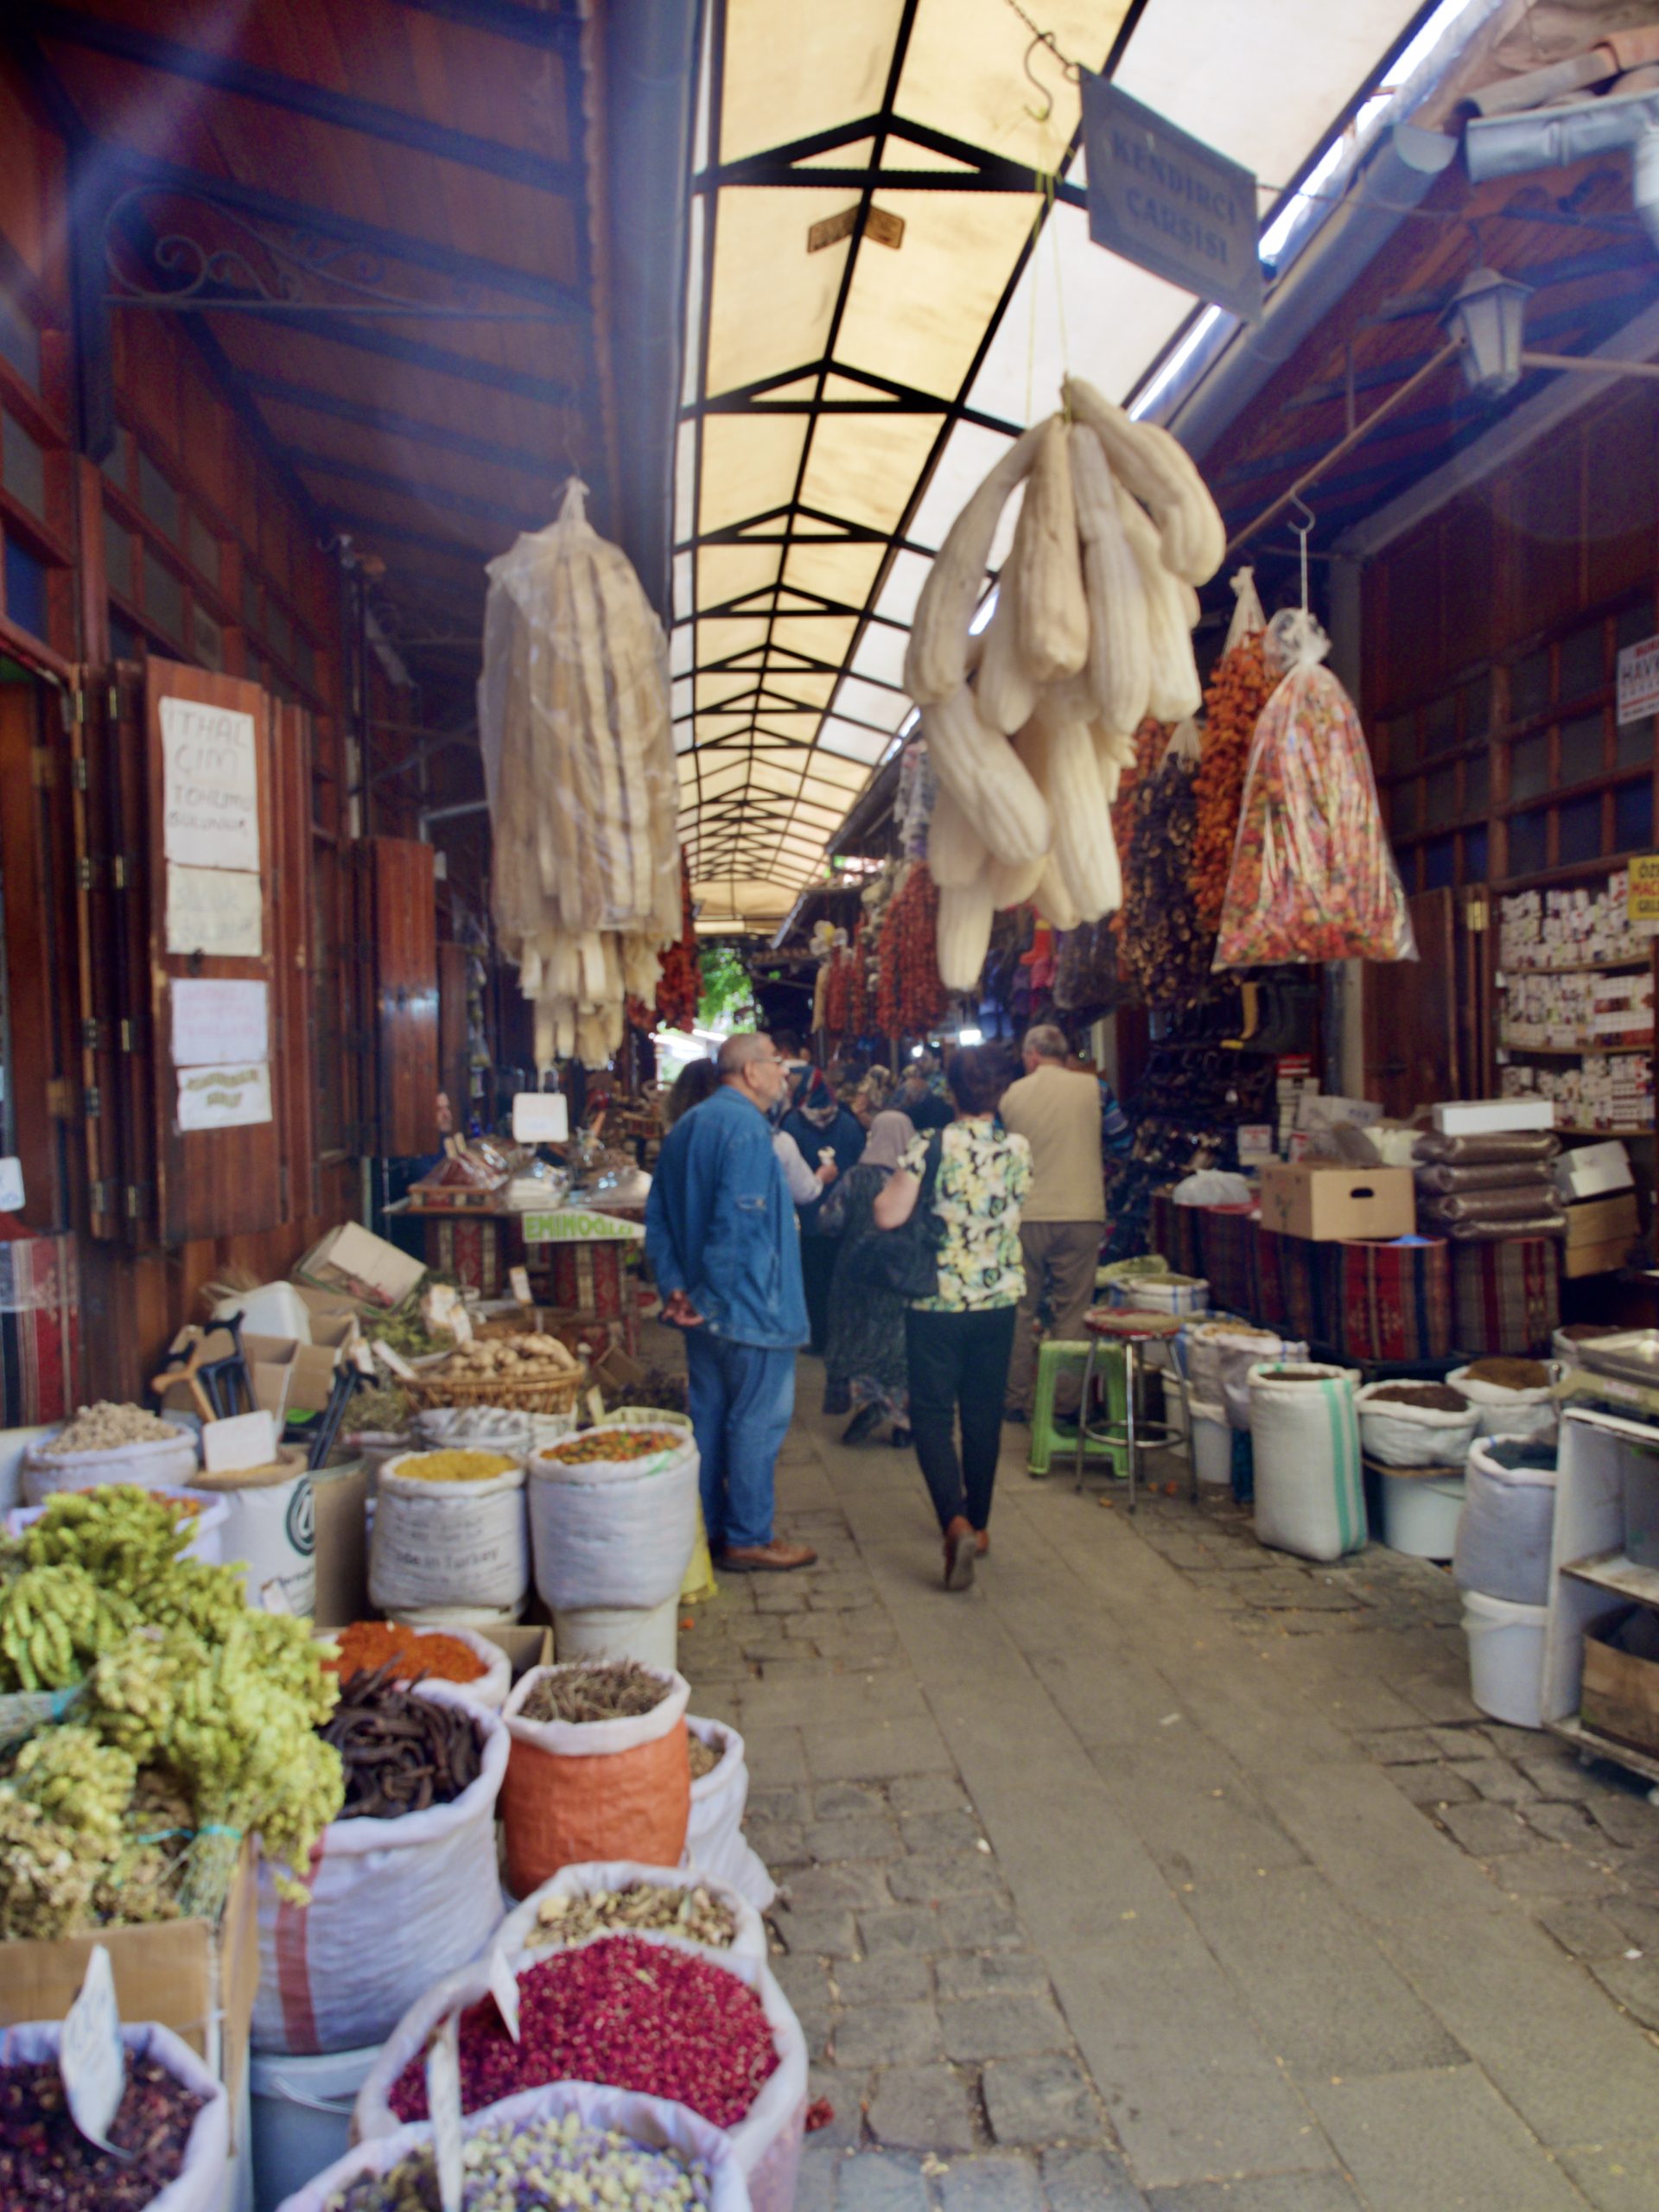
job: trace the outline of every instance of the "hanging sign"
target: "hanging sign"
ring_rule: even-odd
[[[1627,918],[1630,922],[1659,923],[1659,853],[1632,856],[1628,864],[1627,879]]]
[[[167,864],[166,950],[174,954],[200,954],[257,959],[263,952],[263,888],[257,874]]]
[[[1617,720],[1619,726],[1649,718],[1659,712],[1659,636],[1623,648],[1617,657]]]
[[[60,2036],[59,2069],[71,2115],[80,2135],[103,2150],[114,2150],[107,2139],[123,2097],[126,2082],[126,2063],[109,1952],[101,1943],[92,1946],[80,1992],[63,2020]]]
[[[256,872],[261,867],[255,721],[252,715],[171,696],[160,701],[163,779],[164,852],[166,859],[199,867]]]
[[[273,1119],[269,1063],[261,1061],[227,1065],[186,1067],[179,1071],[178,1124],[181,1133],[269,1123]]]
[[[265,1060],[269,1056],[269,988],[264,981],[174,977],[170,982],[171,1024],[171,1057],[175,1066],[221,1065],[232,1059]]]
[[[1094,243],[1252,323],[1262,319],[1262,289],[1258,236],[1256,180],[1252,174],[1096,75],[1084,72],[1082,84],[1090,232]]]

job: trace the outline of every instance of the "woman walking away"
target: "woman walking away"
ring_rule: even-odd
[[[849,1445],[862,1442],[885,1421],[893,1423],[894,1444],[908,1443],[904,1299],[869,1272],[871,1248],[881,1236],[872,1218],[874,1205],[915,1134],[905,1115],[890,1109],[874,1115],[861,1158],[826,1203],[841,1213],[842,1227],[831,1285],[825,1358],[827,1377],[823,1411],[833,1414],[856,1409],[841,1440]]]
[[[912,1219],[938,1147],[931,1207],[938,1230],[937,1292],[909,1300],[906,1325],[911,1424],[918,1459],[944,1535],[945,1587],[963,1591],[972,1583],[976,1557],[988,1549],[988,1525],[1001,1440],[1003,1401],[1017,1305],[1025,1289],[1020,1232],[1021,1205],[1031,1180],[1031,1150],[1024,1136],[1002,1133],[995,1120],[1001,1073],[981,1047],[957,1052],[948,1072],[957,1118],[944,1130],[915,1138],[872,1209],[879,1229],[898,1229]],[[954,1433],[960,1411],[961,1460]]]

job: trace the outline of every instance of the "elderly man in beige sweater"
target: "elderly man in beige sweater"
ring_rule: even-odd
[[[1022,1211],[1020,1233],[1026,1275],[1026,1290],[1019,1308],[1008,1383],[1007,1415],[1029,1418],[1036,1359],[1034,1325],[1039,1310],[1047,1305],[1057,1339],[1076,1338],[1091,1301],[1105,1217],[1101,1132],[1101,1090],[1095,1076],[1066,1069],[1067,1041],[1058,1027],[1043,1023],[1027,1033],[1022,1052],[1027,1073],[1005,1092],[1000,1110],[1006,1128],[1027,1138],[1033,1156],[1033,1181]],[[1077,1410],[1077,1379],[1066,1377],[1057,1393],[1057,1412],[1066,1417]]]

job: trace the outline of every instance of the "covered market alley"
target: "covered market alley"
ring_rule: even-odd
[[[1659,1296],[1654,1109],[1659,909],[1659,4],[1626,0],[12,0],[0,24],[0,2193],[10,2212],[519,2212],[591,2202],[760,2212],[1638,2212],[1659,2204]]]

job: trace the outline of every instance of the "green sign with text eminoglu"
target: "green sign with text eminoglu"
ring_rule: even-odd
[[[1082,81],[1090,230],[1093,242],[1253,323],[1260,319],[1263,302],[1254,174],[1177,128],[1097,75],[1084,73]]]

